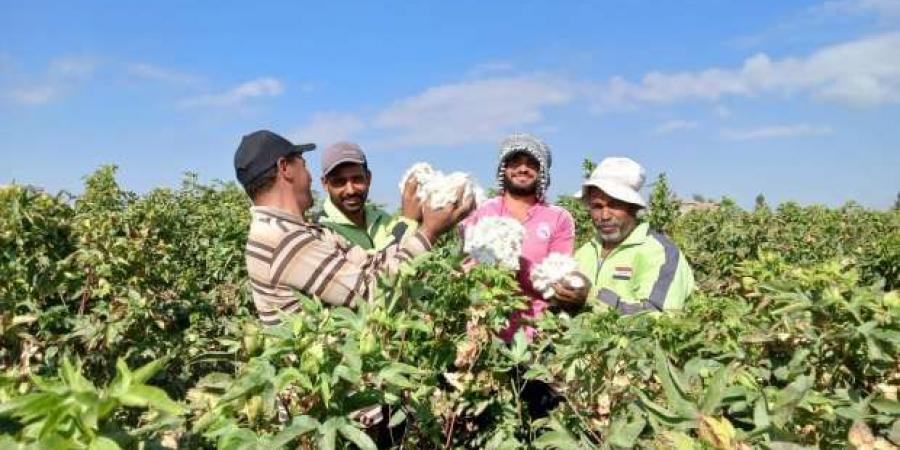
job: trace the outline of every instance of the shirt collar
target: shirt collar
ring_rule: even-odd
[[[323,203],[323,211],[325,216],[333,223],[343,225],[356,226],[345,214],[334,205],[330,198],[326,198]],[[380,212],[372,205],[367,204],[364,206],[366,225],[366,229],[370,228],[373,222],[380,216]]]
[[[543,200],[539,198],[535,204],[530,206],[526,213],[526,220],[530,219],[539,208],[546,206],[546,204]],[[509,215],[509,211],[507,207],[506,208],[505,196],[498,197],[499,202],[499,206],[501,215]]]
[[[277,208],[268,206],[251,206],[251,212],[275,217],[300,225],[307,225],[306,221],[302,217]]]

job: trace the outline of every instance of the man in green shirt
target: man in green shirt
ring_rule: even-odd
[[[665,236],[649,228],[648,223],[638,221],[637,212],[647,206],[639,191],[645,181],[645,171],[639,164],[628,158],[605,158],[583,184],[582,199],[588,207],[598,235],[575,252],[579,270],[591,283],[580,289],[573,289],[562,285],[556,296],[564,303],[583,304],[586,300],[591,307],[599,309],[613,308],[624,314],[632,314],[642,311],[659,311],[681,309],[685,300],[694,288],[693,274],[682,252]]]
[[[422,213],[420,203],[415,200],[415,183],[409,184],[402,195],[410,200],[402,202],[404,208],[399,217],[395,218],[371,204],[367,204],[369,188],[372,180],[372,174],[368,167],[366,156],[358,144],[347,142],[338,142],[327,148],[323,153],[321,161],[322,174],[321,181],[327,196],[324,202],[322,211],[317,218],[317,222],[341,235],[354,244],[368,251],[378,251],[416,231]]]

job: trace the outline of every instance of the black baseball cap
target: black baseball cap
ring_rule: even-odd
[[[268,130],[259,130],[244,136],[234,156],[234,162],[237,180],[244,186],[248,186],[270,168],[276,164],[279,158],[294,154],[307,152],[315,149],[316,145],[312,143],[300,144],[296,145],[279,135]]]

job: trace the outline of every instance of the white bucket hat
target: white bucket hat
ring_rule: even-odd
[[[644,168],[630,158],[620,157],[607,157],[592,172],[590,176],[582,185],[582,191],[577,193],[576,197],[583,198],[587,187],[595,187],[601,190],[612,198],[645,208],[646,203],[639,191],[643,187],[646,177]]]

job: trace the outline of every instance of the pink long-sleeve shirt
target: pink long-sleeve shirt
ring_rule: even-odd
[[[510,319],[510,324],[501,334],[501,338],[509,342],[520,326],[522,317],[537,318],[549,305],[533,287],[530,278],[532,269],[551,253],[555,252],[569,255],[573,253],[575,233],[574,221],[570,213],[561,207],[544,203],[537,203],[530,208],[522,224],[525,229],[520,266],[517,276],[522,291],[530,300],[528,309],[516,312]],[[503,197],[496,197],[486,202],[462,222],[463,229],[476,223],[484,217],[513,217],[505,204]],[[530,326],[525,328],[526,336],[531,340],[537,331]]]

